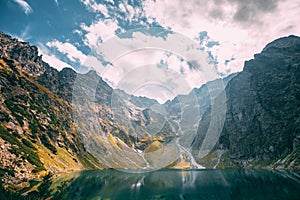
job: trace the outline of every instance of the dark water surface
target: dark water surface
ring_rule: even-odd
[[[54,180],[53,185],[57,187],[52,195],[56,199],[68,199],[72,200],[83,199],[119,199],[123,200],[130,199],[171,199],[169,200],[178,199],[184,200],[191,199],[202,199],[206,200],[215,199],[219,199],[223,200],[230,199],[261,199],[265,200],[270,199],[276,199],[280,200],[287,199],[295,200],[300,199],[300,179],[296,174],[288,172],[277,172],[250,170],[162,170],[144,173],[128,173],[115,170],[105,170],[103,171],[85,171],[80,173],[58,178]]]

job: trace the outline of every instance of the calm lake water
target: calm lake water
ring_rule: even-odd
[[[300,178],[295,174],[287,172],[278,172],[247,170],[162,170],[144,173],[128,173],[115,170],[104,170],[102,171],[86,171],[70,175],[60,177],[54,180],[52,186],[58,188],[52,195],[58,199],[68,199],[72,200],[93,199],[119,199],[123,200],[130,199],[167,199],[174,200],[178,199],[182,200],[201,199],[207,200],[214,199],[219,199],[223,200],[230,199],[261,199],[266,200],[270,199],[274,200],[276,199],[280,200],[287,199],[295,200],[300,199]]]

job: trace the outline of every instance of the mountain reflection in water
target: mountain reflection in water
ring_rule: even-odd
[[[114,170],[105,170],[101,171],[85,171],[78,173],[70,174],[54,179],[51,188],[54,199],[70,199],[74,200],[81,199],[172,199],[203,199],[207,200],[212,199],[272,199],[299,199],[300,195],[300,180],[297,174],[286,172],[277,172],[250,170],[161,170],[152,172],[138,173],[131,173]]]

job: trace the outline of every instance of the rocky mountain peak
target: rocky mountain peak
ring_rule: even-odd
[[[292,35],[289,36],[280,38],[275,40],[267,45],[266,46],[263,50],[263,52],[266,52],[271,50],[272,49],[276,49],[291,48],[300,50],[300,37]]]
[[[42,60],[42,56],[38,54],[38,50],[36,46],[31,46],[26,42],[22,42],[17,39],[13,39],[11,36],[7,35],[2,32],[0,32],[0,58],[13,61],[16,62],[14,66],[20,66],[23,71],[27,74],[31,76],[38,76],[42,74],[45,70],[48,64],[44,63]]]
[[[73,76],[76,75],[76,72],[71,68],[66,67],[62,69],[62,70],[58,73],[63,76],[63,75],[68,76],[69,75]]]

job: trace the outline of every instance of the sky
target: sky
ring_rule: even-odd
[[[300,0],[294,0],[191,0],[187,1],[173,0],[146,0],[138,1],[104,0],[100,1],[90,0],[49,0],[45,1],[31,0],[0,0],[0,30],[21,40],[37,46],[45,61],[58,70],[68,66],[81,74],[90,70],[96,70],[103,79],[113,87],[122,89],[132,94],[151,97],[163,102],[179,94],[187,94],[192,88],[199,87],[207,81],[241,71],[246,60],[252,59],[254,54],[260,52],[266,44],[280,37],[291,35],[300,35],[300,25],[298,21],[298,16],[300,12]]]

